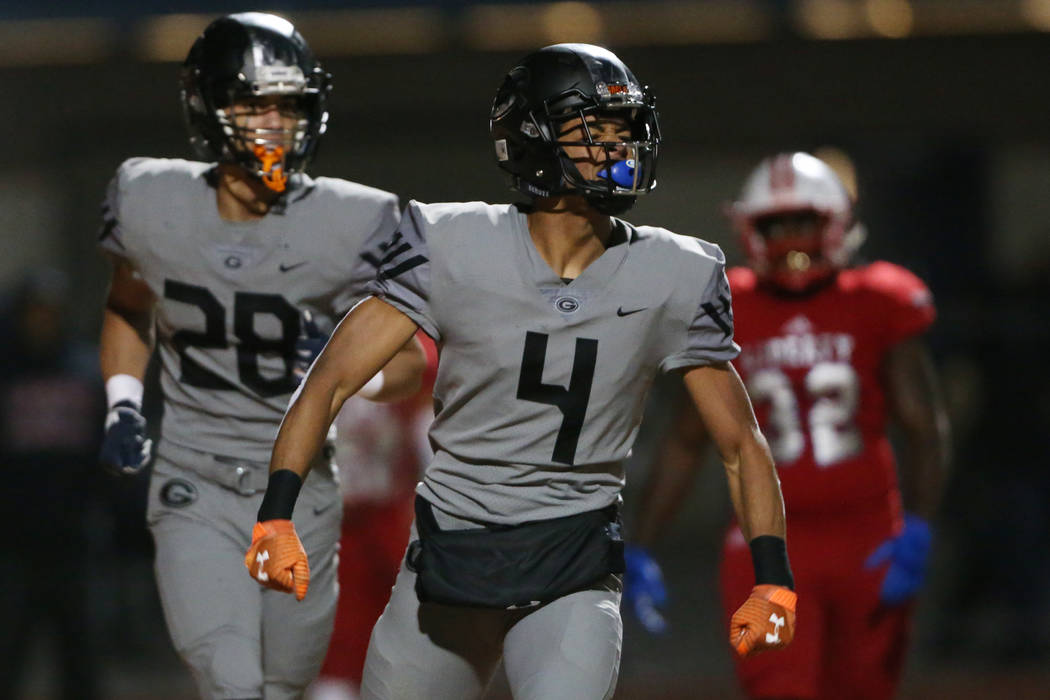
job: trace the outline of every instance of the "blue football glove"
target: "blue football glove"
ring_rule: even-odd
[[[329,334],[323,330],[317,320],[309,310],[303,310],[301,317],[301,332],[295,343],[295,361],[293,372],[297,382],[301,382],[314,361],[320,354],[328,340]]]
[[[883,603],[890,605],[900,604],[912,598],[923,585],[931,542],[931,533],[928,523],[922,518],[915,515],[906,515],[904,529],[900,534],[888,539],[875,549],[865,562],[865,568],[870,569],[889,563],[881,588],[880,599]]]
[[[106,416],[103,442],[100,452],[100,462],[107,471],[116,475],[133,475],[139,472],[149,460],[152,443],[147,437],[146,422],[139,409],[132,401],[125,400],[114,404]]]
[[[638,620],[647,631],[653,634],[664,634],[668,629],[668,623],[657,608],[666,604],[668,596],[660,567],[645,548],[634,546],[625,546],[625,560],[626,566],[623,597],[624,603],[630,606]]]

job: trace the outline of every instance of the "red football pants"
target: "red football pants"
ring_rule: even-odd
[[[798,614],[795,638],[790,647],[745,659],[735,658],[737,675],[747,695],[753,698],[797,698],[809,700],[885,700],[893,697],[899,681],[908,639],[911,605],[888,607],[879,603],[879,591],[886,566],[866,571],[864,561],[877,546],[893,533],[893,511],[886,505],[832,515],[788,515],[788,549],[798,595]],[[750,552],[738,528],[733,527],[727,535],[721,570],[722,596],[726,619],[745,601],[754,583]]]
[[[413,512],[414,492],[409,492],[387,503],[351,505],[344,511],[338,569],[340,591],[332,638],[321,672],[321,677],[333,677],[348,680],[356,687],[360,686],[365,658],[371,631],[387,603],[407,546]]]

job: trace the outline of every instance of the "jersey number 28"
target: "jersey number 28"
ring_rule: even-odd
[[[237,341],[237,369],[240,383],[263,397],[272,397],[291,392],[296,387],[293,376],[295,343],[300,331],[300,315],[296,308],[280,295],[236,291],[233,314],[233,331]],[[215,390],[237,390],[234,384],[203,366],[187,354],[188,348],[213,349],[226,349],[229,345],[226,328],[226,310],[219,300],[207,288],[167,279],[165,283],[165,298],[196,306],[204,315],[204,331],[179,330],[172,335],[172,345],[179,354],[181,363],[181,381],[191,386]],[[276,318],[281,328],[281,336],[277,338],[263,338],[255,331],[254,322],[256,314],[267,314]],[[272,377],[264,377],[259,368],[259,354],[277,354],[284,362],[285,373]]]

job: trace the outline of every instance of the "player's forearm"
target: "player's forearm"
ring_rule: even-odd
[[[288,469],[304,477],[313,459],[322,447],[329,427],[347,399],[358,391],[407,344],[417,329],[416,325],[406,316],[381,300],[370,298],[359,304],[340,322],[322,353],[318,356],[292,400],[278,434],[271,460],[271,473],[281,469]]]
[[[767,445],[758,428],[754,427],[743,441],[734,464],[727,464],[727,470],[737,474],[739,494],[734,503],[740,528],[750,548],[756,586],[771,585],[794,589],[794,579],[788,558],[784,506],[776,471]]]
[[[696,475],[699,450],[673,435],[667,439],[662,450],[650,468],[640,499],[632,541],[643,547],[651,547],[676,515],[690,490]]]
[[[939,503],[947,473],[950,454],[950,430],[946,411],[941,402],[935,386],[931,381],[931,388],[926,392],[925,401],[913,401],[913,410],[901,423],[905,437],[905,447],[901,471],[904,501],[908,510],[929,520],[933,518]]]
[[[347,398],[359,391],[369,378],[373,377],[413,336],[418,328],[408,317],[381,300],[370,298],[357,305],[340,323],[294,395],[279,431],[271,457],[269,482],[258,515],[259,522],[277,519],[290,519],[301,486],[316,456],[321,449],[330,426]]]
[[[899,456],[900,461],[901,487],[907,509],[928,519],[932,518],[937,508],[946,475],[950,449],[950,430],[946,411],[931,358],[921,339],[912,339],[898,344],[888,354],[884,368],[888,391],[888,401],[893,421],[902,432],[905,439],[904,449]]]
[[[733,504],[742,530],[748,540],[765,535],[786,538],[784,503],[774,464],[767,445],[760,432],[755,429],[742,443],[732,459],[727,461],[727,473],[736,474],[739,503]]]
[[[927,430],[908,435],[906,439],[905,463],[901,465],[903,498],[907,509],[929,520],[933,518],[939,503],[947,473],[949,454],[949,430],[946,418],[935,421],[936,425]]]
[[[99,346],[100,364],[103,378],[107,380],[115,375],[126,374],[141,380],[144,376],[152,352],[153,338],[153,324],[152,313],[147,311],[124,311],[107,305],[104,310]]]
[[[314,363],[297,392],[293,396],[275,441],[270,464],[271,473],[281,469],[290,470],[302,478],[306,476],[314,459],[322,448],[331,424],[347,399],[361,388],[378,370],[378,366],[368,367],[353,361],[353,355],[340,356],[340,344],[334,337]]]
[[[363,385],[367,375],[364,370],[339,374],[328,350],[334,346],[331,341],[314,363],[300,387],[293,396],[279,430],[271,456],[269,481],[257,517],[259,522],[274,520],[290,520],[301,487],[317,455],[322,448],[331,424],[346,398]],[[352,391],[347,390],[347,386],[353,387]]]

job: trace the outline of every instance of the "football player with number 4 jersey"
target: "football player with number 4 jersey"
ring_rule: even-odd
[[[931,536],[929,523],[939,495],[946,452],[946,418],[937,393],[928,355],[919,337],[935,319],[931,293],[915,275],[886,261],[847,267],[855,232],[851,197],[830,166],[806,153],[788,153],[765,159],[750,176],[730,211],[750,266],[729,270],[741,354],[735,363],[747,387],[778,468],[791,537],[789,547],[799,593],[806,601],[807,624],[800,628],[791,647],[781,655],[738,659],[737,672],[750,698],[883,699],[894,695],[904,656],[911,600],[922,583]],[[630,548],[637,563],[636,590],[625,593],[644,619],[654,617],[645,607],[662,589],[646,551],[685,493],[705,438],[693,412],[684,407],[658,457],[640,506],[637,546]],[[751,586],[748,553],[739,523],[732,525],[726,537],[721,575],[723,602],[728,615],[735,599]],[[904,440],[905,512],[887,431],[891,421],[901,429]]]
[[[648,391],[658,371],[679,371],[722,452],[742,525],[756,557],[756,587],[742,594],[732,642],[750,652],[785,646],[793,634],[795,600],[784,540],[783,505],[773,465],[740,380],[729,363],[738,353],[722,252],[713,244],[616,218],[653,187],[660,135],[652,95],[612,52],[587,44],[560,44],[531,53],[506,75],[492,106],[490,125],[498,164],[531,203],[518,205],[408,203],[397,234],[377,247],[386,253],[369,298],[354,309],[336,330],[289,409],[274,448],[269,485],[258,525],[275,533],[255,539],[246,561],[266,557],[275,565],[249,571],[258,578],[284,577],[307,563],[290,520],[298,491],[338,407],[419,328],[435,339],[440,349],[431,440],[435,454],[417,491],[412,540],[386,609],[372,632],[362,684],[363,698],[461,700],[481,697],[501,657],[517,700],[609,698],[616,685],[621,647],[620,576],[625,567],[618,512],[626,458],[637,433]]]
[[[333,178],[311,178],[303,172],[326,126],[330,80],[290,22],[270,14],[244,13],[218,19],[194,42],[182,71],[182,102],[192,142],[206,163],[171,159],[134,158],[120,165],[106,196],[100,245],[115,264],[99,343],[109,409],[101,461],[114,473],[135,474],[148,462],[150,447],[141,411],[142,379],[155,337],[159,347],[165,412],[150,483],[147,519],[156,545],[155,572],[173,646],[192,671],[205,698],[297,698],[318,672],[328,644],[337,598],[335,554],[340,532],[341,503],[330,463],[319,456],[297,515],[314,565],[312,596],[299,602],[246,581],[236,560],[252,540],[250,523],[261,503],[273,439],[296,384],[299,340],[321,318],[333,322],[361,298],[364,284],[374,276],[377,261],[361,257],[363,243],[375,235],[390,236],[399,224],[398,201],[393,194]],[[419,347],[409,346],[371,382],[370,399],[394,399],[415,391],[424,365]]]

